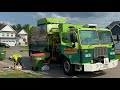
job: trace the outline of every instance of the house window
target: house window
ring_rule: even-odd
[[[8,42],[7,40],[6,42]]]
[[[5,42],[4,40],[3,42]]]
[[[4,33],[2,33],[2,36],[4,36]]]
[[[16,41],[11,41],[14,42]]]
[[[9,42],[11,42],[10,40]]]
[[[13,33],[11,33],[11,37],[13,37]]]
[[[7,36],[9,36],[9,33],[7,33]]]

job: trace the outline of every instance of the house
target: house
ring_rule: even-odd
[[[28,45],[27,44],[27,33],[23,28],[17,35],[17,45],[24,46]]]
[[[113,37],[114,41],[116,43],[115,45],[115,50],[120,50],[120,42],[118,43],[117,43],[117,41],[116,42],[117,38],[117,34],[119,34],[120,35],[120,21],[115,21],[111,23],[111,24],[106,27],[107,28],[111,30],[112,32]],[[120,36],[119,36],[119,37],[120,37]]]
[[[115,21],[113,22],[109,25],[105,28],[107,28],[111,30],[113,35],[115,35],[119,34],[120,36],[120,21]]]
[[[11,46],[15,46],[16,44],[16,32],[10,25],[6,25],[3,29],[0,30],[0,43],[5,43]]]

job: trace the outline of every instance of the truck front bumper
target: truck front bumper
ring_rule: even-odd
[[[84,71],[89,72],[91,72],[103,70],[116,67],[118,64],[118,59],[116,60],[111,61],[107,64],[98,63],[92,64],[84,64]]]

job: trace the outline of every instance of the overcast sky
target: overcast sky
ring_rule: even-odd
[[[49,17],[61,18],[65,18],[69,23],[76,23],[87,24],[91,23],[94,24],[98,24],[98,27],[103,27],[103,28],[107,26],[114,21],[120,21],[120,12],[0,12],[0,23],[4,23],[12,25],[15,24],[23,24],[21,25],[27,24],[31,24],[35,26],[37,25],[36,22],[37,24],[37,20],[42,18]]]

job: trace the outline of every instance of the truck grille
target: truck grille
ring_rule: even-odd
[[[108,51],[107,47],[95,47],[94,52],[94,58],[96,58],[100,56],[102,56],[107,57],[108,55]]]

